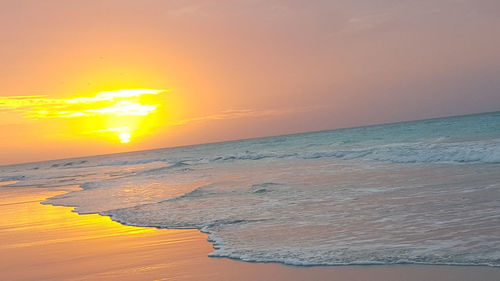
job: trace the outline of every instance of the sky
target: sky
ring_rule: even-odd
[[[169,0],[86,0],[1,0],[0,8],[0,164],[17,163],[165,147],[375,124],[500,110],[500,2],[496,0],[266,0]]]

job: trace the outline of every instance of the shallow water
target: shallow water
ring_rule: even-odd
[[[51,204],[73,206],[81,213],[101,213],[126,224],[167,228],[197,228],[207,233],[215,248],[211,256],[228,257],[250,261],[275,262],[298,265],[373,264],[410,263],[488,265],[500,267],[500,113],[491,113],[301,134],[183,147],[0,167],[0,182],[17,181],[4,186],[32,186],[43,187],[79,184],[84,190],[54,197],[46,201]]]

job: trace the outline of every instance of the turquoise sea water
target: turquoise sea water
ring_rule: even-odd
[[[275,262],[298,265],[379,264],[406,263],[486,265],[500,266],[500,112],[318,132],[137,152],[0,167],[0,181],[18,181],[13,186],[35,186],[43,188],[79,184],[83,190],[48,199],[50,204],[74,206],[79,213],[99,213],[126,224],[167,228],[197,228],[207,233],[215,248],[211,256],[235,258],[248,261]]]

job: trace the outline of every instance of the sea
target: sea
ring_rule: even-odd
[[[44,204],[71,206],[80,214],[97,213],[127,225],[182,229],[198,229],[206,234],[214,249],[209,255],[254,262],[269,262],[300,266],[370,264],[428,264],[500,266],[500,112],[489,113],[259,138],[206,144],[5,166],[0,166],[0,188],[20,188],[25,187],[48,188],[79,185],[79,190],[47,199]]]

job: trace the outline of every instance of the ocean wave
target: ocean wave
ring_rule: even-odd
[[[17,181],[21,181],[26,179],[26,176],[22,175],[15,175],[13,176],[5,175],[0,177],[0,182]]]
[[[315,152],[301,155],[302,158],[309,159],[328,157],[333,157],[345,159],[364,159],[397,163],[492,163],[500,163],[500,141],[497,140],[489,142],[474,142],[452,143],[441,143],[437,142],[425,143],[403,143],[383,145],[365,148],[355,148],[348,150],[327,151]]]
[[[350,147],[340,146],[332,149],[312,150],[296,152],[257,152],[247,151],[231,155],[218,156],[207,160],[210,162],[226,162],[244,160],[278,159],[289,158],[313,159],[322,158],[359,159],[397,163],[500,163],[500,140],[496,139],[488,141],[458,142],[446,142],[442,139],[428,142],[404,143],[385,144],[368,146],[369,147],[359,146]]]
[[[222,180],[198,186],[179,196],[153,203],[118,209],[113,209],[100,213],[124,224],[165,228],[195,228],[207,233],[208,239],[214,247],[211,257],[225,257],[255,262],[274,262],[297,265],[398,264],[402,263],[431,264],[480,265],[500,266],[500,239],[496,233],[500,230],[497,223],[500,207],[498,183],[498,168],[493,165],[441,165],[437,167],[425,165],[400,165],[379,163],[366,169],[362,167],[344,169],[340,161],[335,161],[329,166],[329,157],[320,161],[310,162],[304,159],[288,159],[277,164],[260,166],[250,162],[231,164],[229,170],[220,170],[222,175],[215,177]],[[242,165],[246,176],[225,181],[227,175],[240,171],[237,165]],[[348,162],[354,166],[358,162]]]
[[[145,169],[136,174],[143,175],[158,174],[163,173],[167,173],[172,171],[179,172],[187,172],[192,171],[192,169],[188,167],[192,165],[185,162],[187,161],[179,161],[169,165],[165,162],[166,166],[162,166],[157,168],[153,168]],[[136,175],[131,175],[134,176]]]
[[[395,257],[391,259],[385,258],[379,258],[367,259],[366,255],[358,260],[331,260],[330,255],[326,257],[318,256],[319,252],[312,256],[307,256],[293,257],[293,254],[278,255],[275,256],[263,254],[262,256],[250,255],[246,253],[236,253],[215,251],[209,254],[209,257],[224,258],[228,258],[247,262],[268,263],[278,263],[295,266],[337,266],[360,265],[403,265],[407,264],[424,265],[437,265],[460,266],[479,266],[500,267],[500,260],[493,261],[479,257],[473,259],[463,260],[451,260],[444,257],[418,257],[406,259]],[[213,246],[216,250],[221,246]]]
[[[50,168],[67,167],[72,167],[84,164],[89,162],[86,160],[81,160],[79,161],[73,161],[65,162],[55,163],[50,166]]]

